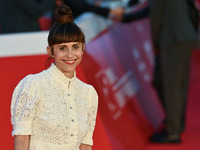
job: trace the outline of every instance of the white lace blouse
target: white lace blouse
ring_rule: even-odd
[[[97,94],[95,90],[92,86],[82,82],[76,76],[71,79],[67,78],[53,63],[50,68],[41,72],[37,74],[27,76],[19,82],[14,91],[11,104],[11,120],[13,127],[12,135],[31,135],[30,146],[29,150],[78,150],[81,143],[93,145],[93,141],[92,138],[96,120],[97,109],[98,105],[98,98]]]

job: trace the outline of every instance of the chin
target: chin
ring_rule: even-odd
[[[76,70],[74,69],[67,69],[65,70],[64,71],[64,72],[68,73],[72,73]]]

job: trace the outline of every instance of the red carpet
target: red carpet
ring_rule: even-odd
[[[200,137],[200,90],[200,51],[195,51],[192,56],[191,63],[191,71],[190,75],[189,92],[188,97],[187,112],[186,125],[186,129],[182,136],[182,143],[180,144],[155,144],[149,143],[146,148],[145,150],[200,150],[200,141],[199,143]]]

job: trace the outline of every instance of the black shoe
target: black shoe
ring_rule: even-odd
[[[180,135],[178,134],[167,134],[167,133],[164,129],[163,131],[153,134],[151,138],[150,137],[150,142],[157,143],[181,143]]]

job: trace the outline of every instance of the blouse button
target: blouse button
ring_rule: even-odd
[[[72,118],[72,122],[74,122],[74,120]]]
[[[70,106],[70,109],[72,109],[72,106]]]
[[[73,134],[70,135],[73,136]]]
[[[70,93],[66,94],[69,96],[70,96]]]

